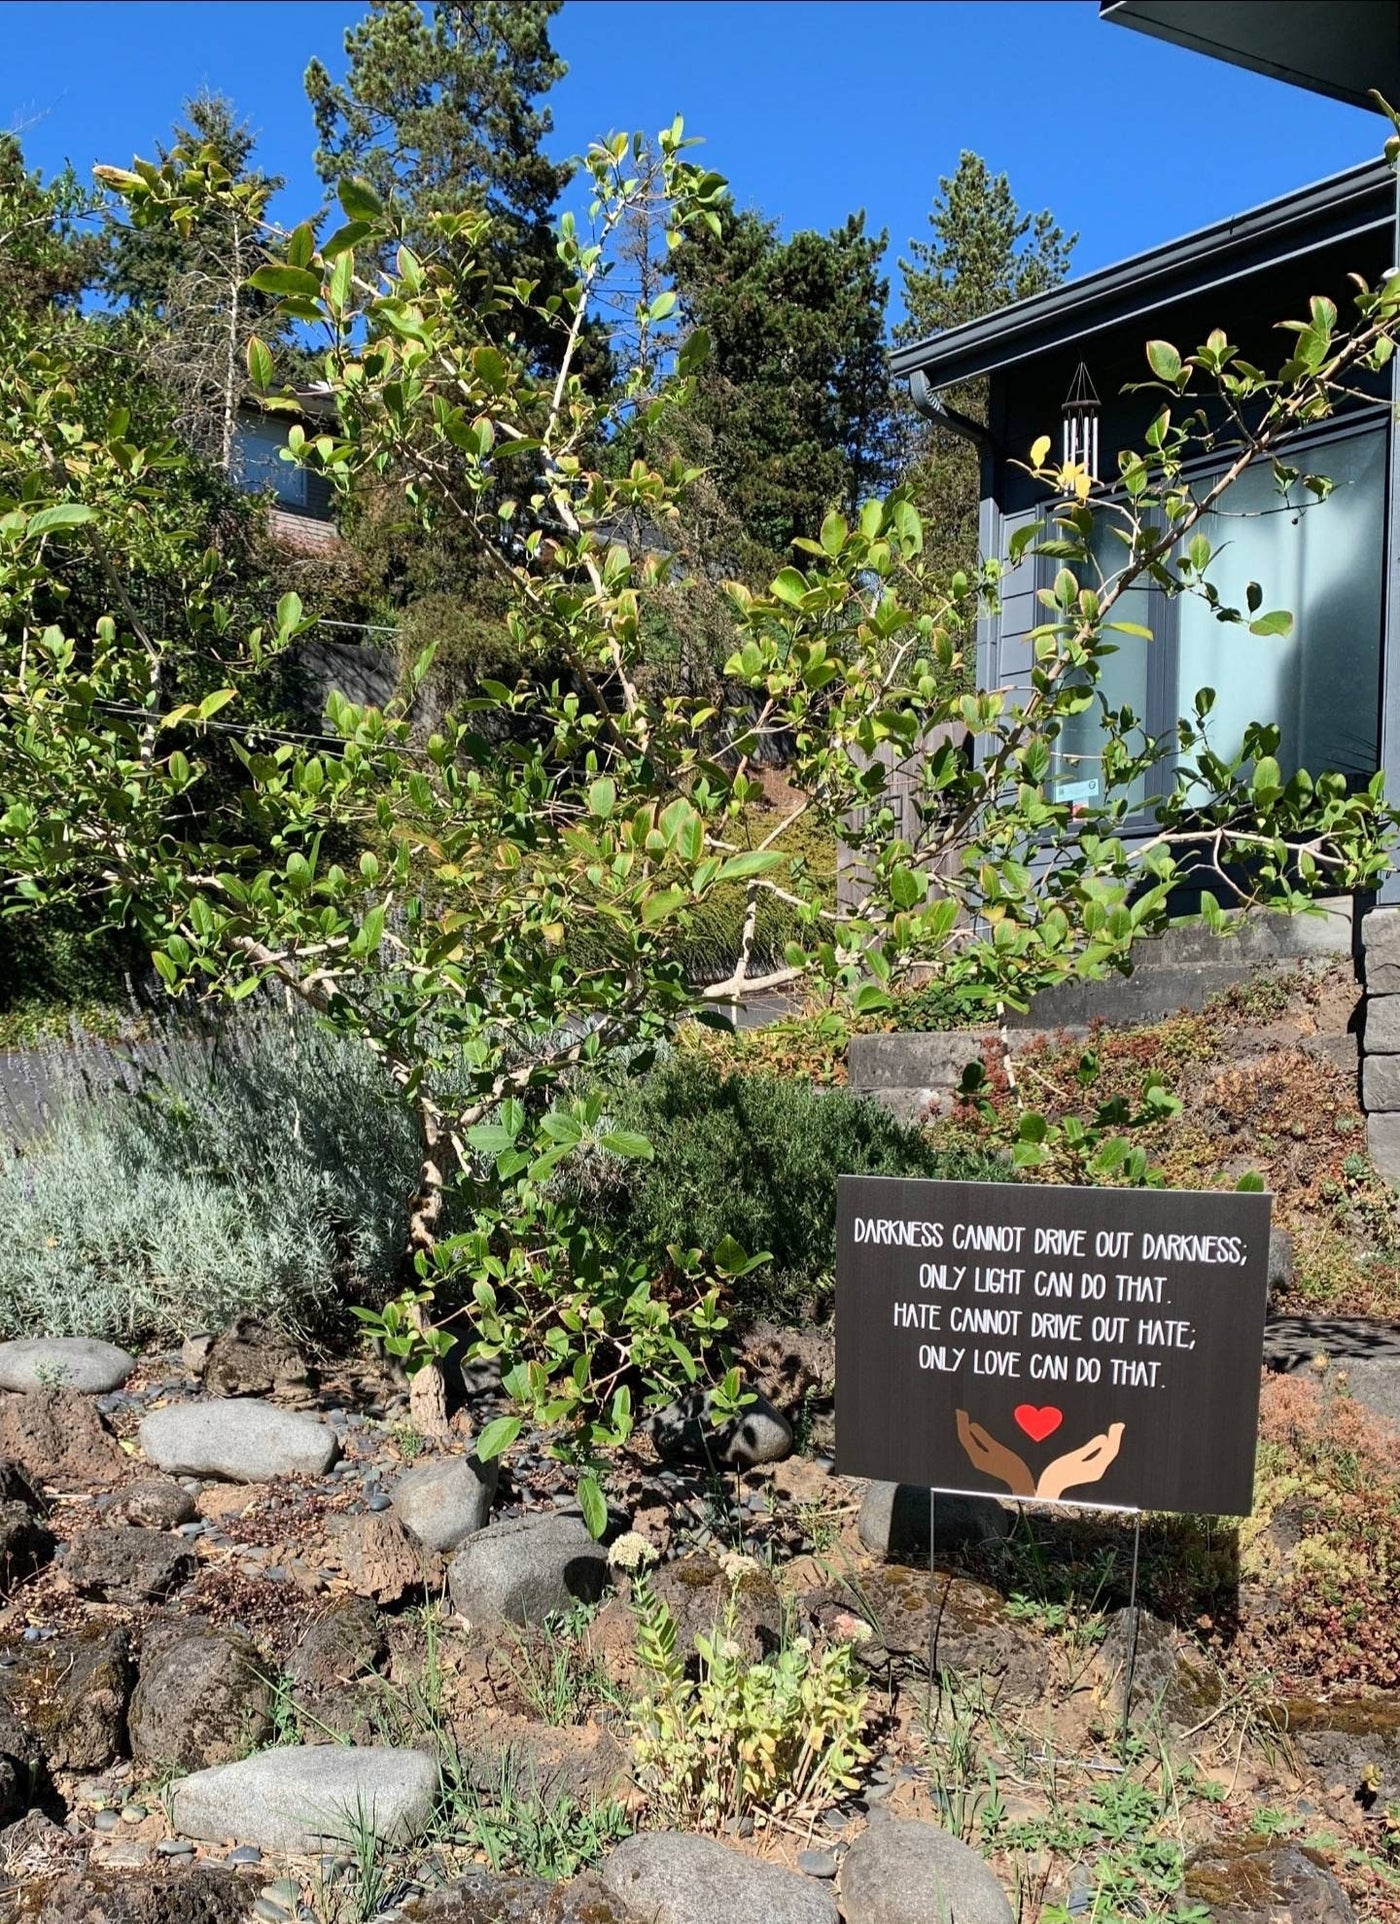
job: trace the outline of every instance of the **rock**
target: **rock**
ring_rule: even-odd
[[[458,1768],[483,1799],[498,1796],[504,1773],[523,1776],[531,1796],[538,1795],[548,1808],[567,1797],[585,1809],[626,1798],[633,1787],[630,1753],[611,1731],[595,1724],[584,1726],[550,1726],[531,1723],[475,1733],[469,1728],[457,1730]]]
[[[121,1494],[121,1510],[130,1522],[157,1530],[172,1530],[196,1518],[197,1508],[193,1495],[176,1481],[153,1477],[134,1484]]]
[[[1190,1903],[1208,1906],[1214,1924],[1355,1924],[1355,1914],[1341,1886],[1318,1858],[1304,1848],[1263,1838],[1248,1837],[1205,1846],[1186,1864],[1183,1894]]]
[[[0,1674],[0,1693],[7,1707],[32,1734],[51,1771],[93,1772],[106,1769],[125,1753],[128,1708],[133,1678],[128,1635],[124,1627],[93,1623],[72,1635],[65,1635],[25,1649],[16,1664]]]
[[[928,1566],[930,1543],[930,1492],[925,1487],[876,1482],[869,1484],[862,1503],[857,1526],[861,1542],[870,1553],[892,1562]],[[1005,1538],[1014,1529],[1015,1513],[1003,1507],[995,1498],[939,1494],[936,1500],[934,1528],[940,1552]]]
[[[1285,1229],[1275,1227],[1270,1230],[1268,1253],[1267,1280],[1268,1293],[1271,1299],[1290,1293],[1297,1276],[1292,1235]]]
[[[962,1677],[983,1676],[998,1694],[1026,1702],[1037,1700],[1045,1687],[1046,1657],[1036,1633],[1008,1617],[1003,1599],[988,1586],[939,1571],[936,1584],[937,1626],[934,1660],[938,1669]],[[867,1611],[873,1637],[856,1645],[857,1659],[873,1668],[881,1668],[888,1657],[912,1657],[927,1664],[930,1649],[931,1623],[928,1574],[892,1564],[861,1575],[859,1590],[862,1611]],[[838,1584],[809,1598],[809,1608],[819,1624],[831,1632],[852,1615],[853,1597]]]
[[[202,1375],[205,1392],[216,1398],[257,1397],[269,1394],[304,1395],[311,1373],[299,1352],[286,1338],[247,1319],[238,1319],[228,1330],[208,1343],[191,1373]],[[191,1345],[190,1360],[194,1362],[199,1352]]]
[[[1194,1728],[1218,1705],[1222,1693],[1218,1676],[1205,1660],[1177,1637],[1171,1626],[1139,1608],[1129,1715],[1140,1721],[1157,1714],[1168,1728],[1179,1731]],[[1124,1608],[1113,1615],[1093,1663],[1094,1678],[1101,1696],[1112,1701],[1116,1715],[1121,1716],[1125,1673],[1132,1642],[1133,1612]]]
[[[130,1525],[80,1530],[71,1541],[63,1562],[64,1576],[81,1595],[98,1602],[135,1603],[163,1599],[192,1578],[196,1560],[185,1543],[168,1533]]]
[[[716,1467],[747,1468],[758,1464],[781,1461],[793,1451],[793,1431],[785,1418],[760,1393],[733,1419],[717,1426],[712,1418],[710,1392],[697,1388],[661,1411],[654,1421],[653,1434],[658,1452],[668,1460]]]
[[[0,1598],[7,1596],[22,1581],[53,1558],[57,1545],[54,1537],[26,1503],[17,1501],[0,1502]]]
[[[0,1458],[0,1503],[19,1503],[34,1515],[42,1517],[48,1514],[49,1505],[21,1464],[10,1458]]]
[[[140,1444],[147,1458],[170,1475],[217,1476],[236,1482],[258,1482],[297,1476],[320,1477],[340,1455],[335,1430],[315,1417],[250,1399],[217,1399],[165,1406],[149,1415],[140,1426]]]
[[[0,1390],[23,1392],[63,1387],[89,1394],[110,1392],[122,1386],[135,1367],[135,1358],[123,1349],[109,1343],[83,1338],[36,1338],[0,1342]]]
[[[1293,1745],[1320,1776],[1329,1789],[1338,1788],[1355,1797],[1364,1784],[1380,1804],[1400,1803],[1400,1702],[1393,1695],[1364,1698],[1341,1698],[1324,1701],[1289,1700],[1273,1708],[1272,1721],[1287,1733]]]
[[[591,1536],[581,1518],[564,1513],[545,1513],[525,1516],[491,1525],[468,1538],[449,1564],[448,1577],[454,1610],[474,1625],[499,1622],[537,1623],[579,1601],[594,1602],[601,1596],[607,1576],[606,1551]]]
[[[845,1924],[925,1924],[934,1919],[956,1919],[957,1924],[1014,1924],[1014,1911],[998,1880],[981,1856],[949,1832],[927,1823],[888,1818],[861,1834],[845,1855],[840,1868],[839,1893]]]
[[[183,1870],[172,1867],[145,1876],[89,1864],[83,1871],[64,1877],[43,1893],[43,1924],[246,1924],[248,1913],[248,1889],[233,1872],[202,1867]]]
[[[403,1842],[421,1833],[430,1820],[438,1789],[438,1767],[430,1757],[417,1750],[328,1746],[278,1748],[188,1776],[175,1783],[169,1795],[172,1826],[183,1836],[213,1842],[232,1837],[266,1851],[309,1852],[348,1841],[357,1822],[367,1824],[384,1840]]]
[[[358,1596],[335,1599],[313,1619],[287,1664],[287,1674],[292,1683],[304,1690],[318,1693],[347,1685],[375,1672],[385,1654],[386,1644],[382,1620],[371,1602]]]
[[[361,1596],[388,1605],[399,1601],[411,1591],[436,1587],[440,1579],[441,1561],[411,1536],[392,1512],[375,1512],[333,1519],[326,1525],[335,1555],[348,1583]]]
[[[530,1877],[506,1877],[479,1869],[421,1898],[407,1900],[401,1914],[412,1924],[626,1924],[603,1894],[596,1876],[586,1872],[565,1886]]]
[[[148,1628],[129,1716],[131,1750],[136,1763],[151,1774],[168,1769],[197,1770],[224,1763],[267,1741],[272,1736],[272,1688],[256,1648],[239,1633],[177,1618]]]
[[[441,1553],[457,1549],[468,1536],[487,1525],[500,1469],[495,1458],[484,1464],[475,1456],[459,1455],[424,1464],[402,1477],[393,1491],[393,1509],[408,1530],[429,1550]]]
[[[680,1558],[658,1568],[651,1581],[655,1595],[669,1608],[677,1624],[677,1648],[683,1655],[692,1652],[696,1635],[710,1633],[723,1618],[733,1590],[735,1613],[733,1634],[749,1658],[756,1659],[772,1653],[782,1642],[784,1612],[782,1596],[770,1572],[754,1560],[730,1560],[730,1572],[712,1556],[702,1555]]]
[[[128,1464],[116,1439],[84,1393],[72,1389],[48,1389],[0,1396],[0,1455],[17,1460],[33,1480],[69,1489],[98,1485],[105,1488],[128,1479]]]
[[[828,1888],[800,1874],[738,1854],[710,1838],[670,1831],[633,1836],[616,1847],[603,1864],[599,1880],[604,1894],[634,1924],[734,1924],[740,1919],[762,1920],[762,1924],[840,1924],[836,1904]]]
[[[42,1789],[45,1772],[43,1755],[35,1733],[0,1699],[0,1822],[5,1822],[23,1813],[32,1800],[34,1791]]]

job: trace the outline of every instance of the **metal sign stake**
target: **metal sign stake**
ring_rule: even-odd
[[[1129,1734],[1131,1700],[1138,1641],[1139,1618],[1137,1601],[1141,1528],[1141,1510],[1134,1513],[1134,1527],[1129,1606],[1131,1625],[1128,1656],[1125,1668],[1122,1719],[1120,1734],[1120,1754],[1125,1751]]]

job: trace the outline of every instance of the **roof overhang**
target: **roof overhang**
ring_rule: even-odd
[[[894,350],[889,362],[896,378],[923,372],[936,389],[978,378],[1201,294],[1364,233],[1395,228],[1397,183],[1387,163],[1377,160],[1039,295],[1012,304],[985,317]]]
[[[1370,90],[1378,90],[1391,104],[1400,104],[1400,0],[1100,0],[1100,18],[1360,107],[1376,109]]]

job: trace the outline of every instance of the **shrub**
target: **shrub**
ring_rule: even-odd
[[[130,1059],[117,1081],[86,1088],[78,1055],[62,1065],[53,1119],[44,1134],[25,1147],[0,1153],[0,1331],[5,1335],[75,1333],[130,1341],[174,1337],[193,1328],[221,1327],[242,1313],[303,1336],[323,1324],[342,1293],[380,1292],[391,1282],[405,1239],[404,1202],[418,1161],[410,1118],[390,1101],[384,1079],[367,1051],[329,1036],[306,1019],[266,1009],[208,1032],[166,1027]]]
[[[978,1148],[935,1149],[920,1129],[899,1122],[880,1106],[837,1090],[818,1090],[803,1082],[732,1073],[706,1058],[676,1054],[633,1083],[617,1085],[614,1126],[646,1136],[655,1150],[651,1162],[624,1162],[600,1155],[581,1160],[569,1179],[583,1187],[594,1211],[640,1243],[716,1249],[727,1236],[751,1253],[767,1250],[773,1258],[764,1285],[791,1301],[829,1273],[833,1259],[837,1176],[841,1173],[1006,1181],[1011,1173],[1003,1157]]]

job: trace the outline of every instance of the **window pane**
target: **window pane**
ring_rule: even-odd
[[[1209,573],[1225,605],[1244,609],[1248,583],[1260,584],[1263,610],[1284,609],[1295,617],[1289,636],[1253,637],[1243,625],[1220,623],[1199,596],[1185,595],[1179,601],[1178,701],[1180,713],[1190,714],[1197,689],[1214,687],[1217,697],[1207,734],[1217,754],[1238,754],[1248,722],[1278,723],[1283,769],[1368,775],[1377,767],[1385,456],[1385,433],[1380,430],[1345,437],[1297,459],[1307,472],[1327,474],[1336,484],[1329,498],[1318,503],[1301,486],[1282,498],[1267,464],[1246,472],[1199,528],[1220,551]]]
[[[277,421],[245,418],[239,420],[236,429],[235,477],[239,486],[250,493],[271,490],[279,502],[295,506],[305,506],[307,471],[280,459],[280,452],[286,443],[286,431]]]
[[[1136,747],[1147,720],[1149,649],[1158,644],[1122,634],[1105,634],[1115,651],[1102,656],[1098,689],[1103,699],[1064,724],[1056,745],[1052,779],[1052,796],[1056,801],[1100,805],[1106,796],[1101,760],[1104,742],[1103,702],[1113,711],[1131,708],[1140,729],[1128,733],[1129,745]],[[1127,549],[1114,530],[1119,518],[1104,513],[1096,522],[1092,553],[1098,568],[1084,570],[1085,584],[1098,589],[1124,565]],[[1156,634],[1161,608],[1160,594],[1149,587],[1135,586],[1120,597],[1108,619],[1148,627]],[[1145,780],[1139,780],[1126,789],[1115,788],[1113,800],[1125,800],[1135,810],[1145,801]]]

